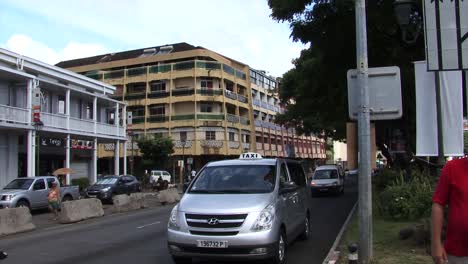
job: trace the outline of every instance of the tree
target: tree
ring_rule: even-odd
[[[138,147],[142,155],[142,165],[147,169],[162,168],[166,167],[168,161],[170,156],[174,152],[173,149],[174,145],[171,138],[158,136],[153,137],[148,137],[142,138],[137,140]]]
[[[302,51],[300,57],[293,61],[294,67],[283,75],[280,87],[280,97],[287,110],[284,114],[277,117],[278,122],[287,125],[296,127],[299,132],[309,132],[326,135],[338,140],[345,138],[345,123],[349,121],[347,101],[347,81],[346,74],[348,70],[356,68],[356,50],[354,1],[348,0],[268,0],[272,12],[271,16],[278,21],[286,21],[290,23],[292,40],[311,45],[306,49]],[[383,122],[376,122],[377,144],[386,153],[384,146],[390,145],[390,139],[387,135],[389,129],[397,127],[402,129],[410,147],[414,147],[415,123],[415,98],[413,61],[424,60],[424,36],[420,36],[416,43],[409,45],[402,42],[400,30],[395,18],[391,0],[373,0],[367,2],[367,26],[369,67],[399,66],[401,71],[403,104],[403,118],[399,120]]]

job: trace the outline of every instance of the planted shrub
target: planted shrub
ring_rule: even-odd
[[[89,179],[87,178],[80,178],[76,179],[72,179],[71,182],[72,185],[78,185],[79,187],[80,192],[81,192],[86,188],[89,186]]]

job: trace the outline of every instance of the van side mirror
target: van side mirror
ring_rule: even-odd
[[[292,192],[297,190],[298,189],[298,185],[294,182],[293,181],[289,181],[284,183],[280,186],[280,188],[279,193],[282,194]]]

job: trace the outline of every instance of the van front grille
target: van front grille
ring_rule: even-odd
[[[242,226],[248,214],[221,215],[215,215],[189,214],[185,214],[187,225],[191,227],[202,228],[207,228],[211,229],[218,228],[234,228]]]

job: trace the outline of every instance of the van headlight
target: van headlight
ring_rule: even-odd
[[[12,194],[14,195],[5,195],[5,199],[4,197],[5,201],[11,201],[16,195]]]
[[[168,227],[169,229],[178,230],[180,229],[180,227],[177,222],[178,222],[178,205],[177,205],[172,209],[168,223]]]
[[[262,211],[252,227],[251,230],[255,232],[267,230],[271,229],[274,221],[275,215],[275,208],[274,204],[270,204],[264,209]]]
[[[112,188],[110,187],[106,187],[100,190],[103,192],[107,192]]]

